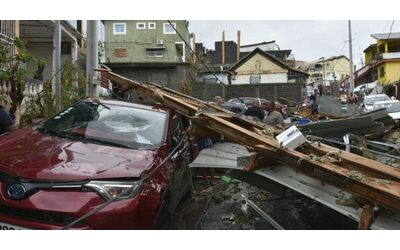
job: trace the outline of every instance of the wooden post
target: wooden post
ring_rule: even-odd
[[[196,48],[196,46],[195,33],[192,33],[192,40],[193,38],[192,43],[193,49],[195,52],[196,53],[197,53]],[[196,58],[195,54],[192,54],[192,63],[195,64],[196,64]]]

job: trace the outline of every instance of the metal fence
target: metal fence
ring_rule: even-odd
[[[215,83],[199,82],[195,82],[192,86],[192,96],[206,101],[213,101],[214,97],[218,95],[224,98],[224,100],[228,100],[232,98],[241,97],[256,97],[263,98],[271,100],[276,100],[280,97],[284,97],[292,100],[301,104],[304,93],[304,88],[302,83],[280,83],[258,84],[223,85]]]
[[[0,64],[0,69],[5,69],[11,66],[15,57],[16,51],[16,49],[14,45],[14,41],[16,33],[16,21],[14,20],[0,20],[0,46],[2,46],[6,49],[7,53],[6,58],[6,62],[2,64]]]

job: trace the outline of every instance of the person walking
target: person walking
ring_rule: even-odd
[[[323,88],[322,84],[319,84],[318,87],[320,97],[321,96],[323,95]]]

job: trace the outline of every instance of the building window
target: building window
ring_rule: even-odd
[[[146,52],[148,52],[148,57],[163,57],[164,55],[164,50],[158,49],[150,49]]]
[[[384,67],[382,67],[380,68],[380,72],[379,75],[380,73],[380,78],[384,77],[385,75]]]
[[[149,22],[148,25],[148,29],[156,29],[156,23],[154,22]]]
[[[174,26],[176,30],[176,23],[172,23],[173,27],[168,23],[164,23],[163,26],[164,24],[163,29],[163,33],[166,34],[176,34],[176,33],[174,29]]]
[[[126,23],[113,23],[113,34],[116,35],[125,35],[126,33]]]
[[[146,23],[144,22],[140,22],[136,23],[136,29],[146,29]]]

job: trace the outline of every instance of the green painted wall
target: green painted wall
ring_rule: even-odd
[[[176,34],[163,34],[164,23],[169,23],[165,20],[104,20],[105,30],[105,40],[106,62],[109,63],[173,63],[180,62],[177,51],[176,42],[182,42],[181,38]],[[176,27],[179,33],[188,41],[189,34],[186,20],[171,20],[172,23],[176,23]],[[113,34],[113,23],[126,23],[126,35],[119,35]],[[159,48],[161,47],[165,48],[163,57],[148,57],[147,50],[149,48]],[[127,53],[127,57],[116,57],[114,53],[116,49],[126,49]],[[186,62],[189,62],[189,51],[184,44]],[[146,27],[145,29],[137,29],[137,23],[145,23]],[[149,23],[156,23],[156,29],[149,29]],[[164,45],[157,45],[157,40],[163,40]]]

